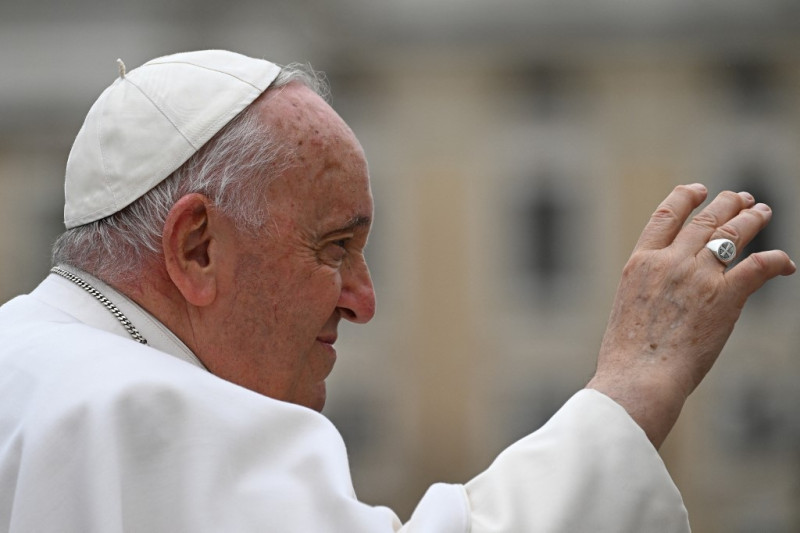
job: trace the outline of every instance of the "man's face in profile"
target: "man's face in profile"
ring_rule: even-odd
[[[366,162],[360,145],[348,127],[323,100],[302,84],[289,84],[264,101],[262,115],[289,144],[292,160],[289,169],[269,185],[265,224],[257,237],[238,235],[236,258],[231,258],[227,275],[226,305],[218,332],[213,338],[220,340],[208,370],[221,377],[267,396],[321,410],[326,398],[325,381],[336,361],[337,328],[341,317],[361,324],[370,321],[375,311],[374,291],[363,253],[371,223],[373,207]]]

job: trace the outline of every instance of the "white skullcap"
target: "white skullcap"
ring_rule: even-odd
[[[126,74],[120,60],[120,77],[104,91],[90,109],[73,145],[66,167],[64,220],[67,229],[95,221],[117,212],[133,202],[162,181],[178,168],[230,121],[269,87],[280,71],[280,67],[268,61],[250,58],[233,52],[211,50],[176,54],[155,59]]]

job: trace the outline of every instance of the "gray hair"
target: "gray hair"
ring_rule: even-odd
[[[134,280],[149,262],[160,257],[162,232],[169,211],[180,198],[191,193],[203,193],[223,212],[233,220],[239,230],[253,233],[264,225],[266,216],[264,199],[267,186],[287,168],[291,150],[260,119],[255,105],[251,104],[180,167],[158,185],[121,211],[97,221],[67,230],[53,243],[52,264],[68,264],[110,282]],[[306,65],[291,64],[284,67],[264,94],[298,80],[327,100],[329,95],[328,86],[323,76]]]

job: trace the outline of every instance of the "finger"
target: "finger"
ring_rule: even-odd
[[[678,185],[659,206],[652,216],[643,231],[636,246],[637,250],[655,250],[664,248],[672,243],[680,231],[689,215],[704,201],[707,195],[707,188],[701,184],[694,184],[690,185]]]
[[[731,285],[742,288],[744,298],[748,297],[771,279],[779,275],[787,276],[793,274],[796,270],[796,266],[786,253],[780,250],[774,250],[752,254],[724,274],[726,279]]]
[[[769,222],[772,216],[772,210],[765,204],[759,203],[751,208],[743,210],[737,215],[714,231],[709,240],[720,239],[726,239],[731,240],[739,251],[743,250],[752,240]],[[707,253],[701,249],[700,253],[708,256],[716,260],[713,253]]]
[[[684,227],[676,237],[674,241],[679,252],[693,255],[705,246],[717,229],[727,223],[743,210],[752,206],[755,202],[751,194],[744,192],[736,193],[729,191],[723,191],[713,200]]]

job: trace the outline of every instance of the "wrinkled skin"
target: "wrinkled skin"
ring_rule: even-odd
[[[622,405],[645,431],[654,446],[659,447],[673,426],[687,397],[698,385],[713,365],[730,335],[747,299],[767,281],[775,276],[793,274],[797,268],[784,252],[775,250],[752,254],[729,270],[704,245],[715,238],[730,238],[741,251],[769,221],[772,213],[768,206],[756,203],[751,194],[726,191],[720,194],[684,226],[690,215],[706,198],[707,190],[703,185],[678,186],[661,204],[649,221],[624,269],[599,354],[596,374],[586,386],[604,393]]]
[[[362,148],[348,126],[318,95],[300,83],[293,83],[270,92],[255,103],[262,118],[291,148],[288,168],[268,185],[264,201],[265,225],[253,235],[240,231],[235,222],[203,195],[194,192],[183,197],[171,208],[164,230],[164,275],[151,277],[139,287],[126,287],[126,292],[156,316],[187,345],[210,372],[222,378],[269,397],[321,411],[326,401],[326,379],[335,365],[339,321],[368,322],[375,313],[375,294],[364,254],[374,209],[366,161]]]

